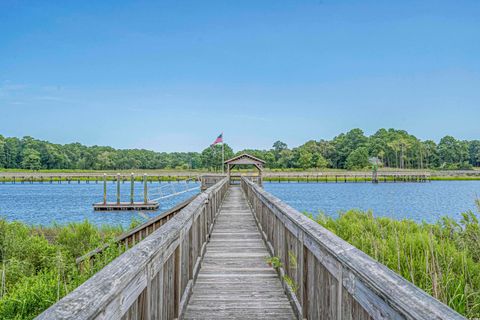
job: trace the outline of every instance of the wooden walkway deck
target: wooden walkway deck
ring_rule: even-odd
[[[223,203],[212,233],[211,239],[207,246],[206,253],[183,319],[241,319],[250,318],[273,319],[295,319],[293,311],[276,272],[266,263],[265,258],[269,255],[243,193],[239,187],[231,186]]]
[[[141,237],[132,238],[136,244],[69,294],[41,314],[38,319],[86,320],[97,319],[125,320],[152,319],[310,319],[371,319],[466,320],[462,316],[386,267],[267,192],[243,176],[240,187],[231,186],[228,178],[224,178],[198,196],[155,231],[149,228],[133,231]],[[282,278],[264,261],[271,249],[282,263],[278,273],[286,276]],[[151,232],[146,239],[142,230]]]

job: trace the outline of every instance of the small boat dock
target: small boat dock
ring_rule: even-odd
[[[144,194],[143,197],[144,198],[142,202],[135,202],[134,187],[135,178],[132,172],[130,182],[130,202],[120,202],[120,180],[121,182],[120,174],[117,174],[116,197],[116,202],[107,202],[107,177],[105,173],[104,176],[103,202],[93,204],[94,211],[115,211],[138,210],[157,210],[159,207],[159,202],[152,200],[148,200],[147,178],[146,173],[143,177]]]
[[[151,201],[146,203],[142,202],[124,202],[116,203],[118,202],[96,203],[93,205],[94,211],[112,211],[135,210],[157,210],[159,207],[159,203],[155,201]]]

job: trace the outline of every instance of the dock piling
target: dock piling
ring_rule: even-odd
[[[147,204],[148,200],[148,196],[147,183],[147,174],[144,174],[143,178],[144,188],[144,204]]]
[[[130,203],[133,204],[134,202],[134,173],[131,173],[131,180],[130,197]]]
[[[92,204],[95,211],[113,211],[136,210],[142,211],[149,210],[157,210],[159,207],[159,203],[156,201],[149,201],[148,196],[148,191],[147,182],[148,184],[147,174],[144,174],[143,178],[144,190],[144,201],[139,202],[135,202],[135,174],[131,172],[130,183],[130,201],[121,202],[121,188],[120,184],[128,180],[128,176],[123,176],[119,173],[111,179],[113,183],[116,183],[116,201],[112,202],[107,202],[107,189],[108,177],[106,172],[103,177],[103,187],[104,191],[103,196],[103,202],[96,203]]]
[[[103,189],[103,203],[106,204],[107,202],[107,177],[106,173],[104,173],[103,180],[104,184]]]
[[[120,204],[120,173],[117,173],[117,204]]]

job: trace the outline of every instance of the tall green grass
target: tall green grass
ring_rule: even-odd
[[[73,223],[66,226],[55,225],[51,227],[32,227],[19,222],[8,222],[0,219],[0,319],[32,319],[67,294],[73,290],[120,254],[124,249],[113,245],[105,251],[92,267],[80,272],[75,263],[76,258],[92,250],[101,244],[112,241],[115,237],[124,231],[122,227],[113,227],[109,226],[97,227],[86,221],[81,223]]]
[[[409,220],[398,220],[381,217],[376,217],[370,212],[363,212],[355,210],[341,213],[337,219],[321,214],[314,218],[317,222],[381,263],[385,265],[428,293],[468,318],[480,318],[480,230],[479,217],[473,212],[465,212],[459,222],[445,216],[435,224],[419,223]]]
[[[464,213],[460,222],[446,217],[433,224],[419,223],[409,220],[397,220],[375,216],[371,213],[352,210],[340,214],[337,219],[320,214],[314,219],[319,223],[438,299],[469,318],[480,317],[480,225],[478,215],[472,212]],[[81,273],[74,262],[76,258],[105,243],[112,242],[114,238],[125,230],[121,227],[113,227],[109,226],[97,227],[86,221],[81,223],[73,223],[66,226],[55,225],[50,227],[32,227],[19,222],[9,222],[0,219],[0,319],[32,319],[78,286],[124,251],[124,248],[112,245],[101,255],[91,267],[87,265]]]

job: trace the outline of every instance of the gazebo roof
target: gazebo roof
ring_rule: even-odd
[[[242,154],[240,155],[225,161],[225,164],[248,164],[264,166],[262,165],[265,164],[265,161],[263,160],[248,154]]]

